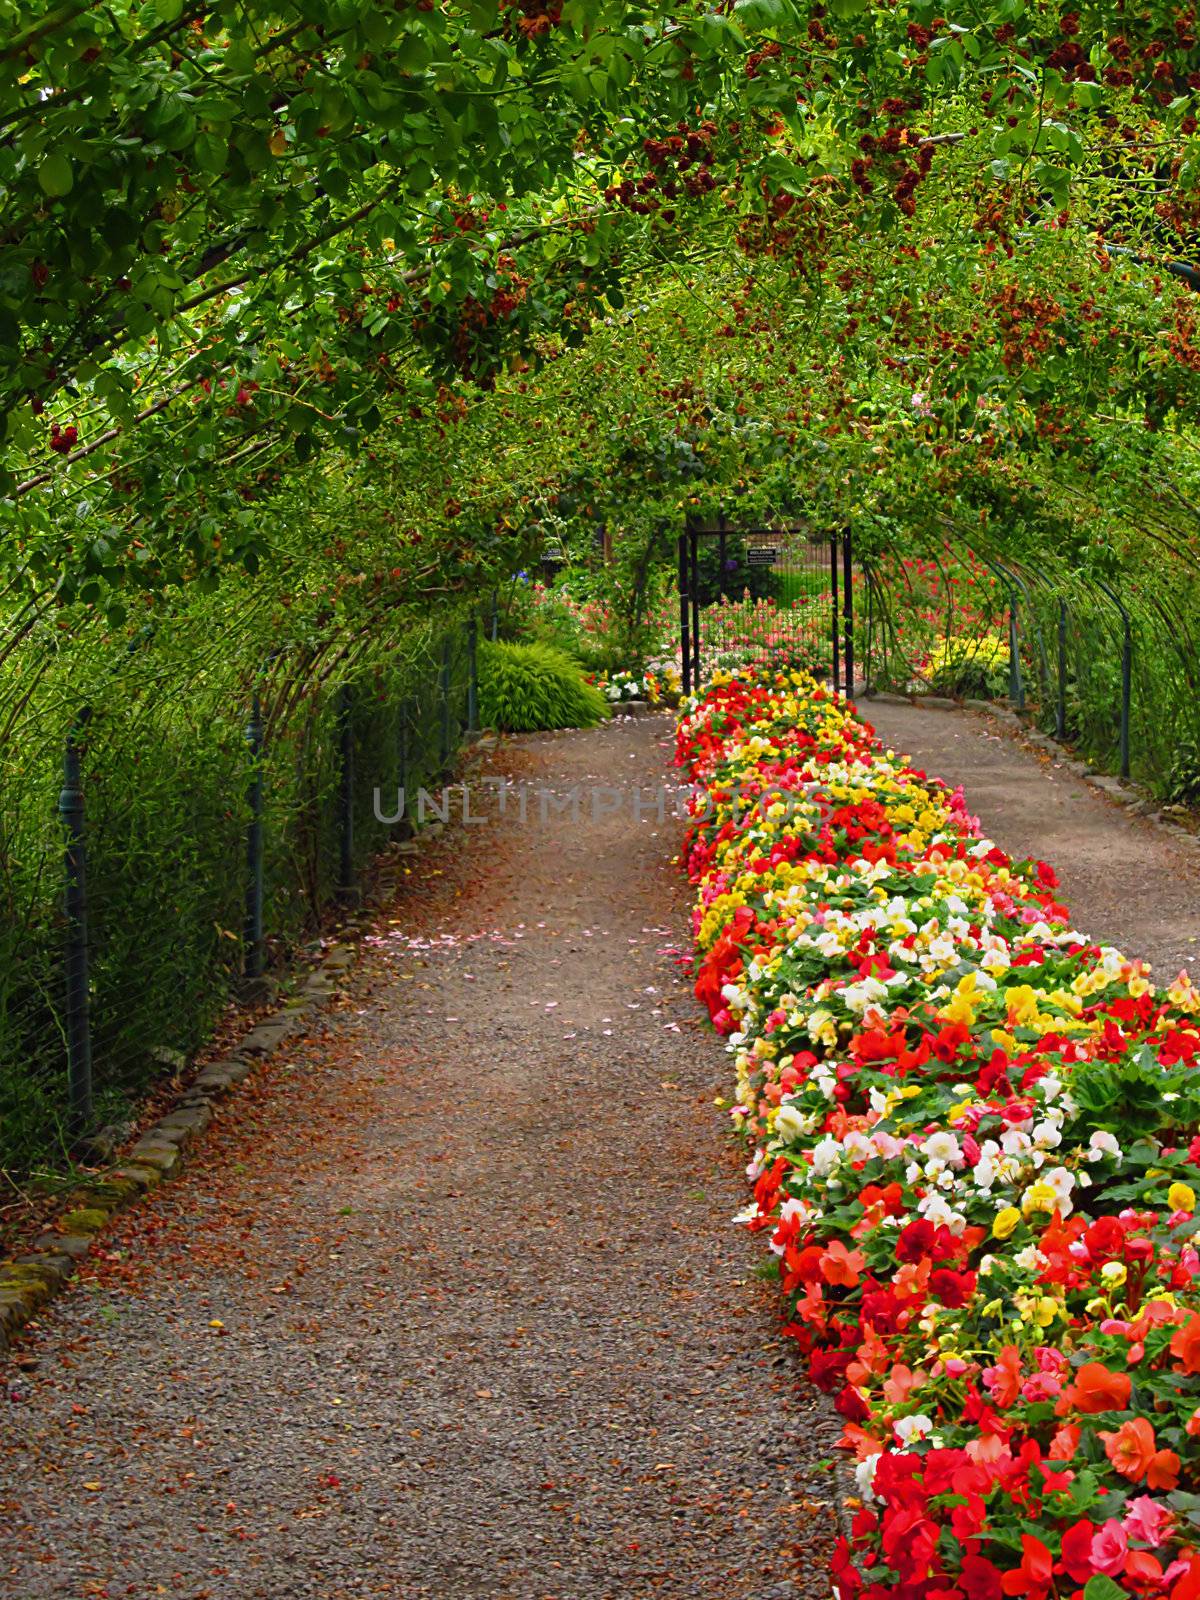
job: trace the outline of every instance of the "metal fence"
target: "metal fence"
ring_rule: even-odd
[[[933,558],[904,562],[878,557],[867,567],[867,629],[860,641],[867,681],[876,687],[1006,702],[1100,769],[1140,780],[1163,799],[1193,804],[1200,796],[1200,587],[1192,576],[1167,585],[1153,575],[1116,582],[1064,571],[1028,572],[1010,563],[957,548]]]
[[[427,633],[404,659],[345,657],[345,668],[274,656],[242,703],[189,710],[186,695],[128,707],[124,717],[84,705],[68,718],[55,758],[53,724],[5,761],[0,863],[0,1168],[21,1171],[119,1114],[156,1075],[182,1065],[206,1037],[221,1006],[244,981],[258,979],[318,926],[324,907],[353,896],[364,865],[390,835],[397,791],[430,784],[447,770],[476,721],[475,618],[458,617]]]

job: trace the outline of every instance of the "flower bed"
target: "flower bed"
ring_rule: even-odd
[[[1200,1219],[1195,1216],[1200,1179],[1200,996],[1185,977],[1156,990],[1139,964],[1073,930],[1048,865],[1013,861],[981,835],[961,796],[890,755],[844,702],[804,674],[763,671],[716,680],[680,720],[677,758],[709,800],[688,831],[683,859],[696,890],[697,993],[728,1040],[738,1069],[735,1120],[753,1146],[754,1201],[744,1219],[768,1238],[792,1334],[816,1383],[836,1397],[862,1500],[833,1563],[839,1596],[931,1600],[1200,1595]]]

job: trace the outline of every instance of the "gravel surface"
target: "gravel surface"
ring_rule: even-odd
[[[1062,882],[1062,894],[1080,931],[1151,963],[1161,981],[1170,981],[1183,966],[1192,970],[1200,953],[1200,916],[1196,913],[1200,891],[1200,851],[1147,819],[1136,817],[1046,754],[1022,746],[1006,734],[998,734],[988,719],[971,713],[861,701],[858,709],[886,740],[918,766],[952,784],[962,783],[971,812],[980,816],[985,832],[1012,855],[1044,859],[1054,867]]]
[[[804,1386],[779,1334],[775,1297],[752,1273],[762,1247],[728,1220],[746,1199],[741,1163],[712,1099],[729,1087],[726,1061],[675,966],[686,939],[686,891],[671,863],[681,825],[622,808],[593,822],[528,808],[499,820],[493,798],[485,827],[457,828],[395,863],[396,890],[364,937],[362,957],[322,1024],[253,1076],[222,1113],[182,1178],[122,1217],[5,1371],[0,1476],[0,1595],[9,1600],[168,1596],[175,1600],[335,1600],[351,1596],[581,1600],[824,1597],[833,1524],[828,1459],[839,1430],[826,1405]],[[658,784],[669,749],[667,719],[651,718],[586,733],[515,740],[493,756],[493,771],[535,782]]]

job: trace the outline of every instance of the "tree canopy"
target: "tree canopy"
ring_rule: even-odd
[[[0,72],[0,324],[5,583],[18,615],[96,607],[113,628],[187,583],[210,589],[232,564],[287,590],[321,550],[330,594],[367,588],[402,605],[511,570],[555,518],[671,522],[685,501],[745,494],[890,531],[942,521],[1070,559],[1112,560],[1111,532],[1136,509],[1145,537],[1181,551],[1190,546],[1197,305],[1187,272],[1200,201],[1196,104],[1200,73],[1193,8],[1164,4],[904,3],[763,1],[630,7],[580,0],[467,5],[379,0],[7,4]]]

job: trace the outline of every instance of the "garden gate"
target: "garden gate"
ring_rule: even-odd
[[[854,673],[854,609],[852,536],[849,528],[837,533],[817,533],[806,525],[733,526],[722,514],[713,525],[688,518],[678,542],[678,578],[683,690],[689,694],[724,660],[778,660],[805,667],[818,677],[852,693]]]

